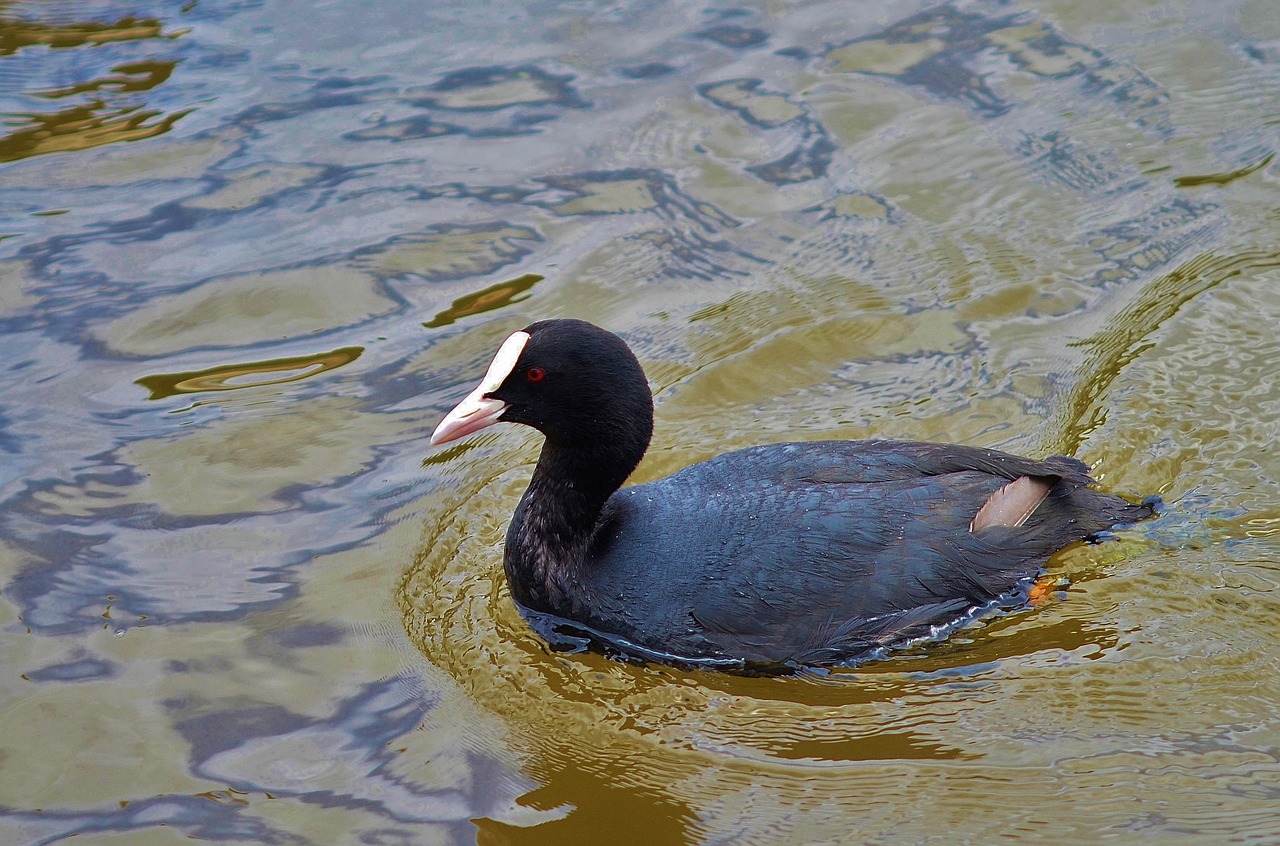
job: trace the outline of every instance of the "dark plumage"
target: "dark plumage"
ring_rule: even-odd
[[[646,378],[634,356],[618,336],[580,320],[538,322],[508,339],[479,387],[441,422],[431,442],[445,443],[502,420],[533,426],[547,437],[531,481],[513,516],[506,539],[504,565],[513,596],[539,630],[553,637],[567,625],[611,652],[677,663],[745,667],[852,662],[888,645],[919,637],[992,602],[1014,601],[1055,549],[1150,515],[1151,508],[1092,490],[1087,466],[1074,458],[1029,459],[987,449],[944,444],[880,441],[837,441],[773,444],[727,453],[651,483],[619,490],[650,444],[653,410]]]

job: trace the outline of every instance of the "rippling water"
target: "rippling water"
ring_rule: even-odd
[[[524,4],[73,2],[0,3],[0,590],[0,842],[502,843],[1261,842],[1280,840],[1280,546],[1279,197],[1280,20],[1271,3],[888,2]],[[787,439],[879,436],[957,441],[1032,453],[1073,452],[1093,464],[1108,490],[1164,497],[1164,514],[1108,544],[1065,550],[1051,564],[1061,590],[1040,607],[987,619],[940,643],[830,676],[748,679],[553,653],[526,628],[501,578],[501,537],[537,454],[532,433],[502,427],[433,453],[425,435],[479,376],[500,339],[537,318],[580,316],[623,333],[647,368],[658,404],[654,444],[635,477],[647,481],[733,447]]]

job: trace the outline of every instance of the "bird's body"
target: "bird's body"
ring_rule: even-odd
[[[514,597],[546,634],[557,623],[573,625],[603,648],[646,659],[745,667],[851,662],[887,646],[916,638],[994,602],[1017,595],[1056,549],[1150,514],[1151,509],[1093,490],[1084,463],[1061,456],[1039,461],[990,450],[945,444],[884,441],[832,441],[765,445],[722,455],[655,482],[618,489],[648,447],[653,406],[638,363],[617,337],[580,321],[545,321],[513,336],[485,380],[437,429],[434,442],[449,441],[503,418],[534,425],[548,435],[541,457],[508,530],[503,564]]]

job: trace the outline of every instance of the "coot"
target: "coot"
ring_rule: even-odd
[[[1074,458],[1031,459],[987,449],[946,444],[873,440],[781,443],[739,450],[693,465],[657,482],[621,488],[649,446],[653,422],[652,398],[640,364],[620,337],[582,320],[540,320],[505,340],[480,384],[442,420],[430,439],[433,445],[448,443],[501,421],[527,424],[545,435],[541,454],[505,537],[504,567],[513,596],[530,623],[553,642],[581,637],[621,657],[741,669],[852,663],[1003,602],[1023,602],[1030,582],[1052,552],[1114,526],[1148,517],[1152,508],[1093,490],[1087,466]]]

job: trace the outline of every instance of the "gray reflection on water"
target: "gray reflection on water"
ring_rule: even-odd
[[[361,688],[352,698],[337,703],[333,715],[319,720],[276,706],[184,701],[167,703],[176,716],[174,724],[190,745],[193,770],[242,793],[293,796],[320,805],[370,805],[391,821],[464,822],[486,797],[467,797],[458,785],[431,793],[395,775],[393,741],[419,726],[434,703],[431,695],[406,696],[413,688],[394,678]],[[316,790],[318,777],[334,787]]]
[[[192,771],[226,787],[191,797],[169,796],[136,802],[111,813],[15,815],[32,833],[44,831],[64,836],[136,831],[160,825],[172,826],[192,837],[270,843],[290,840],[288,832],[236,811],[256,803],[293,799],[323,807],[359,808],[380,820],[377,835],[414,841],[428,834],[448,840],[466,841],[471,828],[470,819],[478,813],[501,817],[506,809],[493,802],[506,791],[492,780],[503,777],[493,763],[476,754],[465,763],[469,777],[430,791],[399,775],[398,752],[390,748],[396,739],[420,726],[436,702],[401,679],[392,678],[359,690],[352,698],[338,702],[332,715],[318,719],[275,706],[181,700],[164,703],[190,747]]]

